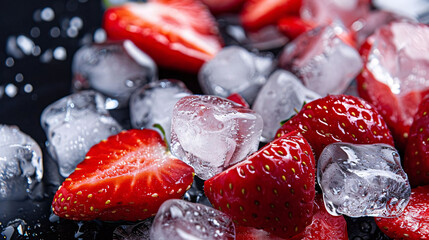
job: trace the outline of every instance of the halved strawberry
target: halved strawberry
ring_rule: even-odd
[[[276,137],[280,137],[289,132],[299,130],[308,141],[313,149],[317,160],[324,147],[331,143],[338,142],[360,143],[364,144],[379,143],[384,143],[394,146],[393,138],[386,124],[383,119],[372,106],[363,100],[357,97],[344,95],[330,95],[313,101],[305,105],[300,112],[284,124],[277,132]]]
[[[154,59],[156,63],[163,67],[172,68],[196,73],[203,63],[211,59],[222,47],[215,22],[208,10],[201,2],[194,0],[151,0],[146,3],[130,3],[117,7],[110,8],[105,12],[103,24],[109,38],[113,40],[117,40],[130,39],[140,48]]]
[[[403,165],[412,186],[429,185],[429,94],[428,97],[420,104],[419,109],[416,115],[415,115],[413,123],[411,127],[407,145],[405,153],[404,161]]]
[[[429,185],[422,187],[418,187],[412,190],[409,203],[402,214],[396,218],[374,218],[379,228],[389,237],[393,239],[429,239],[429,221],[428,223],[429,215]]]
[[[373,105],[384,118],[386,122],[392,131],[398,148],[405,148],[409,132],[410,126],[412,125],[413,117],[417,111],[419,105],[425,95],[429,94],[429,73],[426,69],[429,64],[429,56],[426,54],[429,50],[429,26],[422,24],[413,23],[404,21],[387,24],[378,30],[368,38],[365,44],[363,44],[360,51],[364,62],[364,68],[361,74],[357,78],[359,96],[360,96]]]
[[[314,205],[314,214],[313,219],[311,224],[306,227],[305,231],[291,238],[286,239],[293,240],[329,240],[333,239],[342,240],[348,240],[347,225],[346,221],[343,216],[333,216],[328,213],[324,205],[322,196],[318,193],[315,198]],[[281,240],[287,238],[280,238],[270,233],[260,229],[251,228],[251,227],[236,226],[236,240]]]
[[[240,16],[243,26],[247,29],[256,30],[271,24],[277,24],[278,20],[285,16],[292,15],[298,15],[302,2],[302,0],[249,0],[245,5],[242,11]]]
[[[227,99],[232,101],[246,108],[250,108],[249,104],[246,101],[240,94],[236,93],[232,93],[231,95],[227,97]]]
[[[90,149],[86,156],[84,161],[79,164],[76,169],[63,183],[55,195],[52,205],[54,213],[63,218],[78,220],[88,220],[97,219],[114,221],[119,220],[133,221],[147,218],[155,214],[162,203],[170,198],[180,198],[193,183],[193,169],[180,160],[173,157],[167,150],[166,144],[159,134],[153,130],[144,129],[124,131],[101,142]]]
[[[315,161],[310,147],[306,140],[297,132],[293,132],[274,141],[249,157],[245,160],[206,181],[204,187],[205,193],[214,207],[230,215],[237,224],[263,229],[281,237],[290,237],[304,231],[305,227],[310,224],[313,214],[313,202],[315,194]]]

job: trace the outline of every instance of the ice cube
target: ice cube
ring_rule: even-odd
[[[187,240],[191,239],[212,240],[220,240],[235,239],[235,228],[234,224],[229,216],[213,208],[200,204],[192,203],[182,200],[172,199],[163,203],[156,214],[150,233],[151,239],[162,240]]]
[[[397,1],[385,0],[376,0],[372,1],[373,5],[379,9],[391,11],[396,13],[400,15],[404,15],[411,18],[416,18],[420,15],[428,12],[429,8],[429,2],[426,0],[411,0],[403,1],[395,0]]]
[[[289,118],[296,114],[295,110],[300,110],[305,102],[308,103],[321,97],[318,94],[304,87],[299,79],[289,72],[284,70],[278,70],[269,77],[268,81],[260,91],[253,106],[253,109],[262,116],[264,125],[262,135],[267,141],[272,140],[280,126],[280,122]]]
[[[130,95],[138,88],[151,81],[156,79],[157,69],[155,63],[150,57],[139,49],[130,41],[127,40],[122,42],[96,44],[85,46],[77,51],[73,59],[72,69],[74,74],[73,87],[76,90],[88,89],[91,88],[100,92],[112,100],[116,104],[110,104],[108,108],[114,108],[127,106]]]
[[[0,200],[25,200],[35,186],[35,184],[41,181],[43,176],[43,168],[42,151],[36,142],[29,136],[19,130],[17,126],[0,125]]]
[[[130,114],[132,127],[137,128],[150,128],[155,124],[160,124],[165,131],[167,139],[170,143],[171,127],[171,120],[173,108],[177,101],[183,97],[190,95],[191,93],[181,81],[177,80],[166,80],[166,79],[150,83],[139,89],[131,96],[130,103]]]
[[[281,54],[279,61],[279,66],[284,69],[289,70],[300,78],[306,87],[322,96],[329,94],[339,94],[343,93],[354,78],[361,71],[362,65],[362,61],[358,52],[352,47],[341,40],[337,35],[337,31],[342,31],[341,27],[332,25],[317,28],[301,35],[291,43],[287,45]]]
[[[150,240],[150,230],[152,225],[153,219],[153,217],[152,217],[133,225],[121,225],[116,228],[113,233],[113,240]]]
[[[208,95],[202,96],[193,95],[182,98],[178,101],[173,109],[171,145],[172,153],[177,157],[193,167],[196,171],[196,175],[205,180],[211,177],[225,169],[229,166],[243,160],[248,155],[252,153],[258,149],[259,139],[261,135],[263,124],[261,116],[252,110],[243,107],[229,100],[222,98]]]
[[[52,157],[57,160],[59,167],[60,173],[64,178],[73,172],[77,164],[83,161],[86,153],[93,145],[110,136],[116,134],[122,130],[121,126],[111,117],[105,107],[105,100],[102,95],[93,91],[83,91],[65,97],[53,103],[45,108],[41,116],[41,124],[47,137],[48,143],[48,150]]]
[[[199,82],[203,91],[205,94],[221,96],[225,98],[234,93],[240,94],[248,103],[252,104],[260,88],[264,85],[271,70],[273,60],[271,55],[257,55],[237,46],[231,46],[223,49],[210,61],[203,65],[199,73]]]
[[[323,151],[318,161],[317,179],[322,190],[326,209],[333,215],[338,215],[343,214],[352,217],[374,216],[383,217],[395,217],[401,214],[408,203],[411,192],[411,188],[406,174],[401,166],[399,154],[393,147],[383,144],[362,145],[347,143],[334,143],[327,146]]]

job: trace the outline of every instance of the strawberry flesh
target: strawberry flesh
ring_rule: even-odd
[[[204,187],[204,191],[214,207],[230,215],[237,224],[257,228],[261,228],[280,237],[290,237],[304,231],[305,227],[311,223],[313,212],[313,202],[315,194],[315,161],[308,143],[298,132],[293,132],[272,142],[240,163],[206,181]]]
[[[96,219],[113,221],[120,220],[134,221],[147,218],[154,215],[163,202],[172,198],[180,198],[192,184],[193,178],[193,169],[178,159],[174,158],[167,150],[165,143],[157,131],[145,129],[124,131],[101,142],[92,147],[87,154],[84,161],[79,164],[76,169],[63,183],[55,195],[52,205],[54,213],[63,218],[75,220],[89,220]]]
[[[236,93],[232,93],[231,95],[227,97],[227,99],[232,101],[246,108],[250,108],[249,104],[246,101],[240,94]]]

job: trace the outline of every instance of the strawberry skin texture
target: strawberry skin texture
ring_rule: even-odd
[[[284,124],[277,132],[276,137],[280,137],[289,132],[296,130],[300,131],[310,144],[314,151],[315,156],[317,160],[324,147],[335,142],[345,142],[361,144],[384,143],[394,146],[393,138],[386,124],[383,119],[372,106],[363,100],[357,97],[345,95],[329,95],[325,97],[311,102],[305,105],[300,112]]]
[[[310,147],[306,140],[297,132],[293,132],[272,142],[247,158],[246,160],[235,165],[205,182],[204,189],[206,195],[214,207],[231,216],[236,224],[262,229],[281,237],[290,237],[304,231],[305,227],[310,224],[313,214],[313,202],[315,194],[315,161]]]
[[[429,95],[420,105],[417,113],[414,118],[414,121],[411,127],[404,159],[404,169],[407,173],[412,186],[429,185]]]
[[[117,7],[110,8],[104,13],[103,26],[110,40],[121,40],[128,39],[132,41],[141,49],[153,58],[156,63],[160,66],[189,72],[196,73],[204,63],[212,58],[222,47],[222,45],[216,24],[208,9],[201,2],[193,0],[152,0],[145,3],[130,3]]]
[[[425,186],[412,189],[410,200],[402,215],[396,218],[374,218],[379,228],[389,237],[393,239],[429,239],[429,224],[428,220],[429,216],[429,185]]]
[[[282,17],[292,15],[298,15],[302,4],[302,0],[248,0],[244,6],[243,10],[240,14],[240,18],[242,22],[243,27],[250,30],[257,30],[271,24],[277,24],[277,21],[281,19]]]
[[[63,183],[55,194],[52,206],[54,213],[63,218],[75,220],[89,220],[96,219],[112,221],[122,220],[135,221],[155,215],[160,205],[165,201],[172,198],[180,198],[192,184],[194,173],[193,169],[180,160],[173,157],[168,151],[165,143],[159,133],[153,130],[138,130],[124,131],[107,139],[92,147],[88,152],[84,161],[79,164],[76,169]]]

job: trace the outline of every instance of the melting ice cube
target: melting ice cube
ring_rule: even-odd
[[[150,57],[139,49],[130,41],[127,40],[122,42],[111,43],[95,44],[83,47],[77,51],[73,59],[73,63],[72,67],[74,76],[73,83],[74,89],[79,90],[91,88],[102,93],[106,96],[117,101],[117,107],[127,106],[129,98],[133,91],[156,78],[157,70],[156,65]],[[110,107],[115,109],[116,105]]]
[[[178,101],[173,109],[171,145],[172,153],[177,157],[193,167],[196,171],[196,175],[205,180],[211,177],[225,169],[229,166],[243,160],[248,155],[257,150],[262,130],[263,124],[261,116],[252,110],[243,107],[233,102],[223,98],[212,96],[201,96],[193,95],[182,98]]]
[[[223,97],[227,97],[233,93],[239,93],[247,102],[252,103],[261,87],[265,84],[267,77],[272,68],[272,58],[270,55],[264,56],[251,53],[243,48],[236,46],[231,46],[223,49],[210,61],[203,65],[199,73],[199,81],[204,93]]]
[[[43,176],[43,170],[42,151],[36,142],[29,136],[20,131],[17,126],[0,125],[0,200],[21,200],[25,199],[37,183],[41,181]]]
[[[373,216],[384,217],[395,217],[402,213],[408,203],[411,192],[411,188],[406,174],[401,166],[398,152],[393,147],[383,144],[364,145],[345,143],[334,143],[327,146],[323,151],[318,161],[317,179],[322,190],[326,209],[333,215],[338,215],[342,214],[353,217]]]
[[[326,26],[314,29],[301,35],[291,43],[287,45],[281,54],[279,61],[280,67],[290,71],[299,77],[303,82],[306,87],[322,96],[329,94],[340,94],[344,92],[352,80],[361,70],[363,65],[359,53],[352,47],[341,40],[337,35],[337,31],[342,31],[340,26]]]
[[[159,81],[153,82],[146,85],[135,92],[130,99],[130,111],[131,123],[134,128],[150,128],[156,123],[161,125],[164,129],[168,140],[170,139],[171,119],[174,105],[183,97],[190,95],[191,93],[181,81],[175,80],[161,80]]]
[[[235,228],[234,224],[229,216],[213,208],[201,204],[186,202],[188,201],[172,199],[163,203],[159,209],[151,229],[150,235],[151,239],[164,240],[186,240],[193,239],[216,240],[230,240],[235,239]]]
[[[53,103],[45,108],[41,117],[41,124],[46,134],[48,142],[48,151],[58,162],[60,173],[64,178],[73,172],[77,164],[83,161],[86,153],[93,145],[110,136],[116,134],[122,130],[121,126],[111,117],[105,107],[105,100],[102,95],[93,91],[84,91],[67,96]]]
[[[301,81],[289,72],[282,70],[276,70],[270,77],[267,82],[258,94],[252,109],[262,116],[264,126],[262,136],[268,141],[272,140],[276,132],[280,126],[280,122],[289,118],[296,114],[295,109],[300,110],[305,102],[308,103],[321,97],[318,94],[308,89],[302,85]]]

